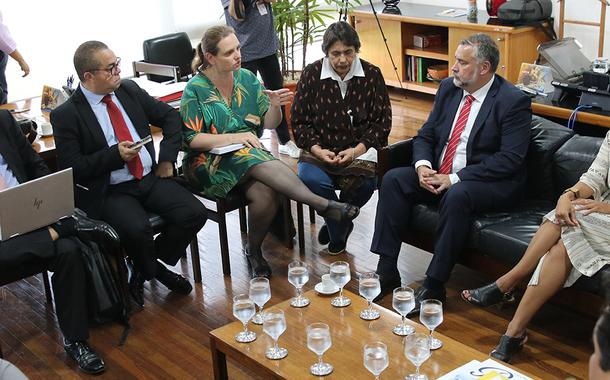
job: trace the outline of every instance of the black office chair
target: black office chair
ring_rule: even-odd
[[[8,277],[4,277],[0,278],[0,287],[11,283],[17,281],[39,274],[43,275],[42,276],[46,299],[48,303],[52,303],[52,294],[47,270],[46,265],[42,263],[38,263],[37,265],[24,265],[21,271],[19,271],[8,274]]]
[[[133,62],[134,77],[138,77],[142,74],[147,74],[148,79],[152,81],[159,82],[187,80],[192,73],[190,65],[194,55],[194,50],[187,34],[182,32],[165,35],[158,37],[146,40],[143,43],[144,60]]]

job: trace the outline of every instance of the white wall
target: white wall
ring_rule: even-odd
[[[9,101],[40,95],[44,84],[58,87],[64,84],[67,76],[75,73],[72,62],[73,53],[80,43],[92,39],[104,41],[122,60],[122,76],[132,76],[131,61],[142,59],[142,42],[148,38],[179,31],[186,31],[193,41],[200,39],[203,32],[210,24],[225,23],[220,0],[107,0],[101,1],[73,0],[41,1],[24,0],[20,1],[3,1],[0,7],[5,22],[17,43],[17,47],[31,67],[31,74],[21,79],[21,71],[15,61],[9,58],[9,63],[6,71],[9,90]]]

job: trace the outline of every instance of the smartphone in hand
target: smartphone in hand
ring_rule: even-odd
[[[137,149],[153,140],[151,135],[149,135],[134,143],[127,148],[132,149]]]

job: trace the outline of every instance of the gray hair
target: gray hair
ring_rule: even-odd
[[[91,71],[99,67],[99,63],[94,56],[99,51],[108,49],[108,46],[102,42],[98,41],[88,41],[81,44],[76,50],[73,59],[73,63],[78,76],[81,81],[83,81],[85,72]]]
[[[347,46],[353,46],[358,53],[361,46],[358,34],[350,24],[344,21],[339,21],[330,25],[323,36],[322,45],[322,49],[325,55],[328,56],[328,52],[331,46],[338,41],[340,41]]]
[[[470,36],[467,38],[460,41],[459,45],[472,46],[475,50],[474,55],[478,62],[482,63],[486,61],[490,63],[492,72],[495,72],[499,64],[500,54],[496,43],[487,34],[479,33]]]

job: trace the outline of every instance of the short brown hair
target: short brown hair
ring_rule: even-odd
[[[98,51],[108,49],[108,46],[102,42],[98,41],[88,41],[81,44],[76,50],[73,59],[74,66],[78,76],[81,81],[85,80],[84,79],[84,73],[98,68],[99,63],[94,57]]]

